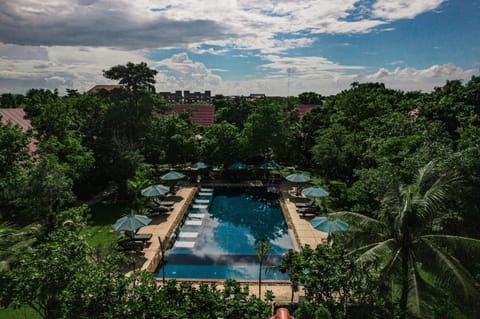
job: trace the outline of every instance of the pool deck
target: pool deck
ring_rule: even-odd
[[[180,200],[174,204],[172,212],[161,214],[152,218],[152,223],[140,229],[138,233],[151,233],[152,237],[147,243],[146,247],[142,251],[146,260],[141,269],[154,272],[159,264],[161,253],[160,244],[158,238],[169,241],[172,235],[180,224],[184,216],[198,189],[196,186],[182,186],[176,194]],[[309,221],[313,216],[310,217],[300,216],[292,199],[294,196],[290,185],[286,183],[282,183],[279,188],[280,194],[280,202],[289,230],[293,239],[295,249],[298,250],[305,245],[309,245],[313,248],[320,244],[324,244],[328,234],[316,230],[310,225]],[[262,282],[262,295],[267,290],[271,290],[275,296],[275,302],[278,304],[286,304],[290,302],[291,296],[290,284],[289,281],[270,281],[266,280]],[[203,186],[262,186],[261,182],[253,181],[248,182],[232,184],[225,182],[210,183]],[[258,281],[239,281],[249,285],[249,290],[251,294],[258,295]],[[220,289],[223,280],[194,280],[191,279],[182,281],[196,282],[215,283]],[[298,301],[299,296],[303,296],[303,291],[301,290],[295,294],[294,301]]]

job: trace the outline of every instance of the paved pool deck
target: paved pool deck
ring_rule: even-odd
[[[160,244],[158,238],[160,238],[168,244],[171,236],[180,224],[190,205],[198,189],[196,186],[182,186],[176,193],[178,200],[173,206],[173,210],[168,213],[161,214],[152,218],[152,223],[140,229],[138,233],[152,233],[152,238],[147,242],[147,246],[142,251],[146,260],[141,269],[153,272],[157,269],[160,259],[161,253]],[[295,196],[291,185],[287,183],[281,183],[276,189],[280,194],[280,203],[291,235],[293,240],[295,249],[298,250],[305,245],[309,245],[313,248],[320,244],[324,244],[328,234],[316,230],[310,225],[309,220],[315,216],[302,216],[298,214],[294,201]],[[290,302],[291,298],[291,290],[289,281],[268,281],[266,280],[262,282],[262,298],[265,290],[271,290],[275,296],[275,302],[278,304],[286,304]],[[248,284],[250,293],[256,295],[258,294],[258,282],[254,281],[240,281],[243,283]],[[221,289],[222,280],[194,280],[190,279],[184,281],[195,282],[214,283]],[[262,186],[263,183],[256,181],[233,184],[236,186]],[[202,185],[206,187],[225,186],[232,186],[227,182],[208,183],[208,185]],[[298,297],[303,296],[303,291],[300,289],[299,293],[295,293],[294,301],[298,301]]]

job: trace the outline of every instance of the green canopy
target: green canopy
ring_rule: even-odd
[[[161,180],[166,181],[172,181],[181,179],[185,177],[185,175],[179,172],[173,171],[171,171],[167,173],[160,177]]]
[[[247,164],[246,164],[242,162],[237,162],[229,166],[229,169],[239,170],[243,170],[248,168]]]
[[[350,230],[350,228],[349,224],[342,220],[338,219],[334,220],[330,220],[326,217],[320,216],[321,217],[316,217],[311,220],[310,222],[313,227],[318,230],[324,232],[331,234],[329,233],[340,231],[346,231]]]
[[[138,229],[151,223],[152,219],[144,215],[134,215],[130,214],[123,217],[119,219],[113,224],[113,228],[117,231],[127,231],[134,232],[138,230]]]
[[[280,169],[281,167],[282,166],[277,163],[273,161],[269,161],[271,162],[266,162],[261,165],[260,167],[263,169]]]
[[[154,197],[161,196],[166,194],[170,191],[170,187],[162,185],[152,185],[140,191],[143,196],[150,197]]]
[[[313,187],[309,187],[302,190],[302,194],[305,196],[310,197],[320,198],[321,197],[325,197],[329,196],[329,192],[320,187],[315,186]]]
[[[299,173],[294,173],[287,176],[286,177],[287,180],[291,182],[300,183],[302,183],[310,181],[310,177],[306,175]]]
[[[201,169],[205,169],[210,167],[210,165],[206,163],[202,162],[197,162],[191,165],[192,168]]]

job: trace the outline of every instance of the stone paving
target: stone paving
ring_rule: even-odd
[[[152,237],[143,250],[144,256],[147,259],[142,268],[153,272],[157,268],[159,260],[160,248],[158,237],[164,240],[170,238],[172,234],[181,222],[197,190],[197,187],[182,187],[178,190],[176,195],[182,198],[181,201],[175,203],[171,212],[154,217],[151,224],[140,229],[138,233],[151,233]],[[296,250],[307,244],[314,248],[320,244],[324,244],[328,234],[313,229],[308,221],[315,216],[300,216],[293,201],[294,195],[288,184],[284,183],[280,186],[281,204],[288,226],[294,242],[294,246]],[[289,281],[262,281],[262,298],[265,290],[271,290],[275,296],[275,302],[278,304],[286,304],[290,302],[291,296],[291,290]],[[250,293],[258,295],[258,283],[255,281],[245,281],[241,283],[248,284]],[[215,282],[220,289],[222,281],[204,280],[199,280],[195,282]],[[298,301],[299,297],[303,296],[302,290],[295,294],[294,301]],[[256,183],[249,183],[250,186]]]

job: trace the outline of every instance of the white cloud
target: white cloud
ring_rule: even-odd
[[[0,42],[27,45],[112,47],[137,49],[146,48],[190,48],[199,53],[224,54],[222,49],[201,49],[202,44],[218,45],[225,48],[259,50],[264,53],[277,53],[293,48],[310,46],[314,41],[311,35],[323,33],[364,33],[372,30],[388,21],[413,17],[423,12],[436,9],[444,0],[379,0],[371,6],[359,0],[332,1],[328,0],[262,0],[258,1],[246,0],[203,1],[199,0],[165,0],[158,3],[147,0],[18,0],[0,2]],[[353,16],[358,17],[357,13],[361,13],[361,19],[349,19]],[[288,38],[283,37],[284,34],[290,34]]]
[[[478,74],[480,71],[479,69],[464,69],[452,64],[445,64],[441,65],[434,65],[428,68],[422,69],[418,69],[410,67],[402,68],[397,67],[392,71],[382,68],[375,73],[371,74],[356,74],[351,80],[363,82],[382,82],[391,88],[405,90],[415,90],[430,91],[435,87],[444,85],[447,80],[468,80],[474,75]]]
[[[373,6],[373,13],[376,17],[389,20],[395,20],[402,19],[406,18],[411,19],[425,12],[434,10],[438,8],[445,0],[378,0]]]
[[[244,80],[226,80],[214,73],[223,71],[215,68],[208,68],[205,64],[191,59],[187,53],[179,53],[161,61],[153,61],[145,58],[145,51],[124,51],[115,49],[75,47],[46,47],[36,51],[38,55],[33,54],[31,59],[0,56],[0,92],[23,92],[31,88],[58,88],[61,93],[67,88],[75,88],[82,92],[97,84],[115,83],[103,78],[102,70],[131,61],[135,63],[146,61],[150,67],[158,68],[159,73],[156,77],[157,83],[157,91],[172,91],[180,89],[200,91],[210,90],[215,94],[238,95],[247,95],[251,93],[265,93],[269,95],[295,95],[307,91],[314,91],[325,95],[334,94],[349,87],[352,82],[383,82],[389,87],[397,89],[430,91],[436,86],[442,86],[446,81],[455,79],[468,80],[473,75],[480,73],[479,69],[463,69],[452,64],[436,65],[423,69],[408,68],[382,69],[372,72],[361,66],[339,64],[322,57],[289,57],[271,54],[263,56],[264,64],[259,67],[260,75],[248,77]],[[33,49],[29,47],[21,47],[28,51]]]

